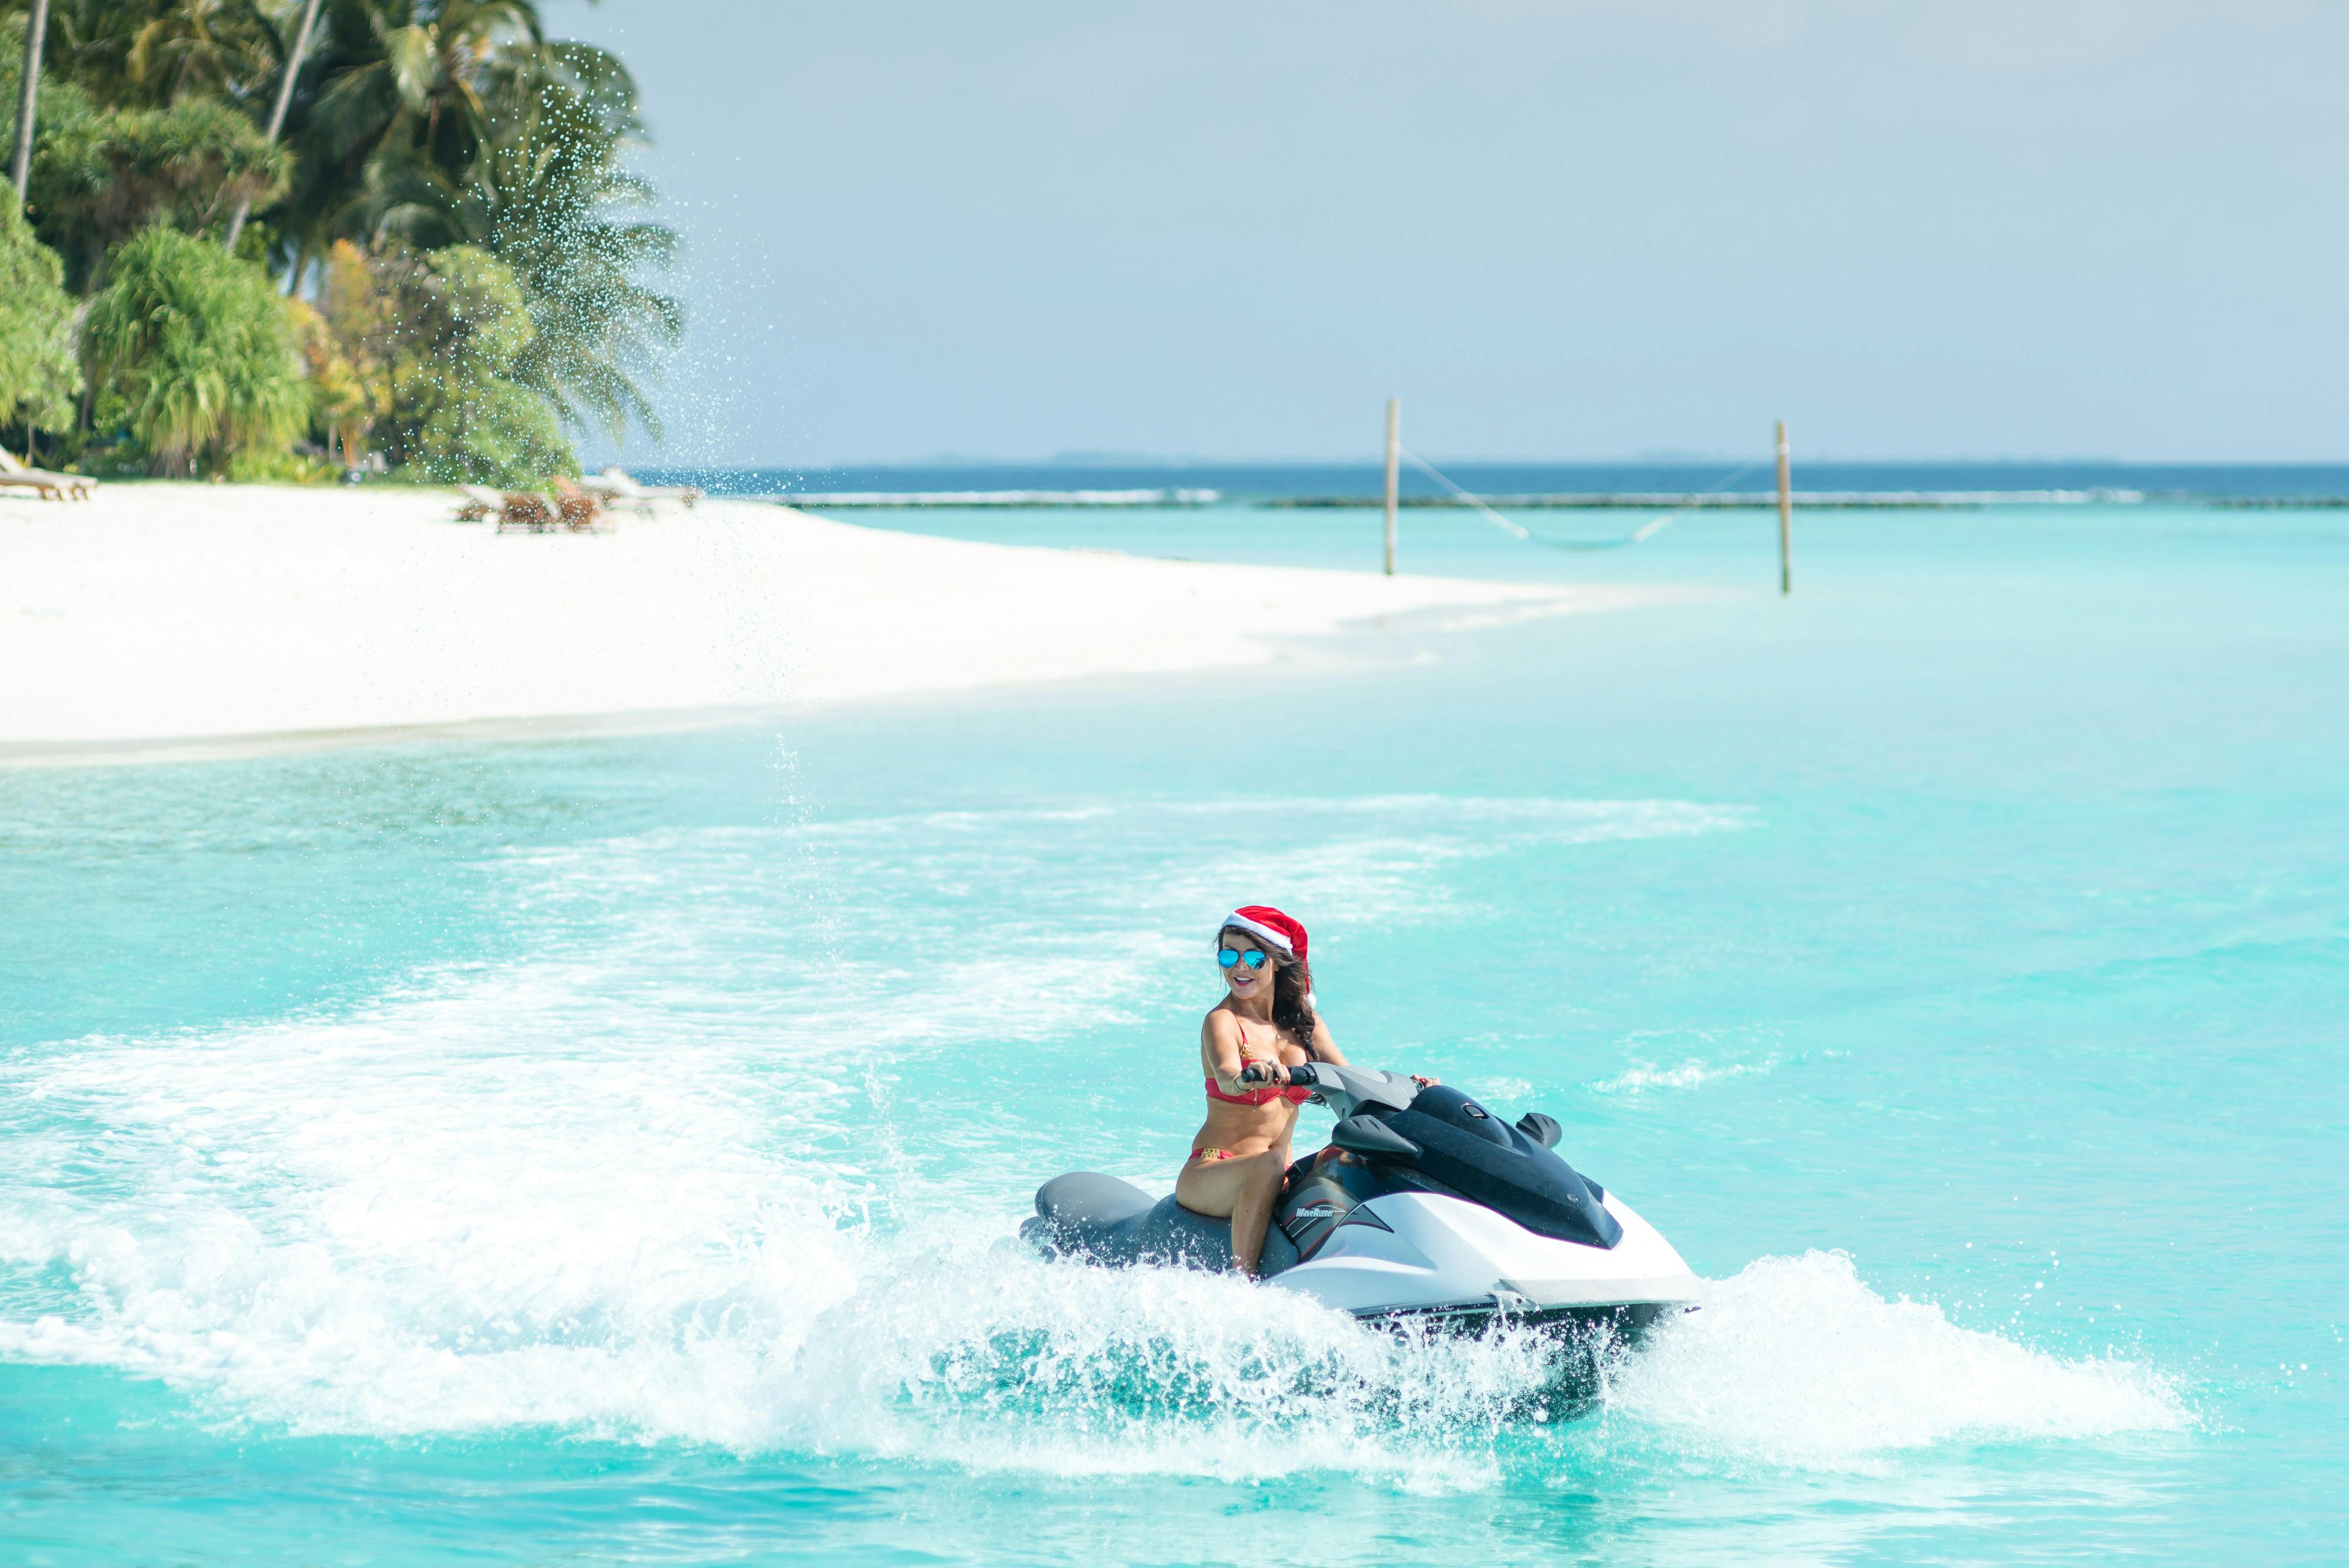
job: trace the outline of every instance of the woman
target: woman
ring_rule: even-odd
[[[1234,1262],[1245,1273],[1256,1273],[1273,1208],[1290,1158],[1290,1143],[1299,1108],[1310,1091],[1288,1087],[1289,1065],[1313,1060],[1346,1064],[1315,1011],[1305,927],[1274,908],[1253,905],[1237,909],[1221,924],[1216,950],[1226,994],[1203,1021],[1200,1045],[1208,1103],[1206,1116],[1174,1189],[1178,1202],[1197,1213],[1231,1219]],[[1241,1071],[1249,1063],[1263,1063],[1275,1083],[1261,1086],[1241,1082]]]

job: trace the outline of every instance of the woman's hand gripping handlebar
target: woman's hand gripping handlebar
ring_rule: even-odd
[[[1270,1084],[1306,1088],[1316,1087],[1317,1080],[1314,1066],[1310,1063],[1292,1064],[1252,1061],[1243,1064],[1238,1080],[1245,1085]]]
[[[1237,1079],[1243,1085],[1279,1085],[1313,1089],[1330,1086],[1320,1081],[1314,1063],[1287,1064],[1251,1060],[1244,1064]],[[1409,1080],[1423,1089],[1438,1085],[1441,1080],[1431,1075],[1409,1075]]]

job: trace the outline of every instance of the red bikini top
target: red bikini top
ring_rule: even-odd
[[[1271,1103],[1276,1099],[1285,1097],[1293,1105],[1301,1106],[1309,1100],[1313,1090],[1297,1087],[1284,1089],[1278,1085],[1268,1085],[1248,1093],[1236,1096],[1222,1092],[1212,1076],[1204,1079],[1209,1099],[1239,1105],[1262,1106]]]
[[[1301,1106],[1311,1097],[1311,1089],[1293,1087],[1285,1090],[1277,1085],[1270,1085],[1237,1096],[1222,1092],[1213,1076],[1209,1075],[1205,1081],[1206,1094],[1210,1099],[1225,1103],[1261,1106],[1284,1097],[1292,1105]],[[1238,1024],[1241,1035],[1241,1056],[1244,1066],[1251,1059],[1247,1050],[1245,1024]]]

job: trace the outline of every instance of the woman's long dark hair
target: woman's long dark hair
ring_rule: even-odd
[[[1313,983],[1309,966],[1303,960],[1288,959],[1276,952],[1268,954],[1275,970],[1271,1014],[1275,1025],[1292,1033],[1305,1051],[1309,1060],[1319,1061],[1314,1039],[1317,1018],[1312,1002]],[[1218,935],[1217,943],[1220,948],[1224,937],[1236,935],[1262,946],[1262,940],[1257,934],[1237,927],[1226,927]]]

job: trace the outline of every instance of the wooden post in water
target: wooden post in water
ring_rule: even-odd
[[[1400,398],[1390,397],[1387,404],[1386,420],[1384,512],[1384,573],[1391,577],[1395,572],[1400,443]]]
[[[1791,594],[1791,500],[1789,451],[1785,422],[1782,420],[1776,422],[1776,456],[1781,556],[1781,585],[1782,597]]]

